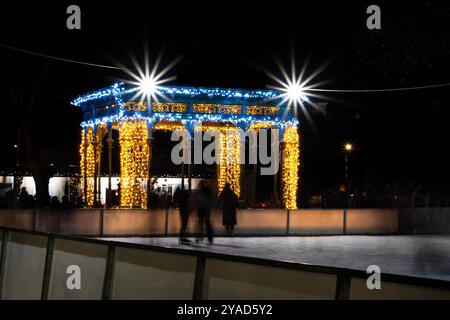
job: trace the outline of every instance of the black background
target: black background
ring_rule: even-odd
[[[117,2],[68,1],[28,3],[11,1],[0,6],[0,43],[64,58],[109,65],[119,61],[127,66],[132,66],[129,56],[133,54],[143,64],[144,43],[148,42],[151,61],[164,48],[163,66],[180,55],[184,57],[174,70],[177,80],[172,84],[248,88],[264,88],[273,82],[264,74],[263,67],[279,75],[275,57],[289,67],[291,48],[295,53],[298,70],[310,55],[307,73],[311,73],[323,63],[332,62],[314,81],[330,80],[323,88],[372,89],[428,85],[450,81],[450,6],[444,1],[401,1],[377,2],[382,12],[382,30],[366,29],[366,9],[372,2],[359,1],[355,2],[291,1],[246,2],[242,1],[140,2],[127,1]],[[430,189],[447,188],[450,176],[447,143],[450,136],[448,121],[450,117],[449,87],[435,89],[386,93],[326,93],[327,99],[315,99],[328,102],[326,115],[309,108],[315,127],[300,113],[302,133],[301,167],[302,185],[314,190],[337,186],[344,179],[344,158],[342,146],[345,141],[352,141],[356,148],[350,158],[350,175],[355,184],[379,186],[395,182],[416,185],[421,182]],[[8,84],[16,88],[30,88],[40,79],[44,69],[48,68],[32,109],[32,121],[34,140],[56,172],[67,172],[70,165],[77,164],[81,112],[68,103],[79,94],[109,85],[118,79],[128,78],[124,72],[45,59],[0,47],[1,82],[0,171],[14,170],[20,115],[11,101]],[[71,4],[79,4],[82,12],[82,30],[66,29],[66,7]]]

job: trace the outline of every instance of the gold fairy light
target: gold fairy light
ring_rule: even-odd
[[[203,122],[201,126],[197,126],[194,130],[198,131],[217,130],[219,133],[219,148],[220,146],[217,168],[217,177],[218,193],[221,193],[227,183],[229,183],[234,193],[239,197],[240,195],[240,181],[241,167],[239,162],[240,156],[240,142],[239,128],[229,123],[225,123]]]
[[[148,165],[150,150],[148,143],[148,131],[146,121],[137,120],[135,121],[125,121],[120,124],[119,133],[120,148],[121,186],[121,194],[120,203],[121,207],[134,207],[147,208],[147,192],[148,170]]]
[[[297,194],[299,171],[299,137],[298,133],[297,126],[289,126],[285,131],[283,136],[285,145],[284,146],[284,151],[282,165],[283,196],[283,200],[284,204],[287,209],[297,209]]]
[[[178,130],[185,129],[184,125],[178,122],[168,121],[161,121],[157,123],[153,128],[154,131],[173,131]]]
[[[219,162],[217,168],[218,194],[221,193],[227,183],[229,183],[232,190],[239,198],[240,194],[240,180],[241,168],[239,163],[240,151],[240,143],[239,128],[233,127],[226,127],[220,128],[214,127],[220,131],[219,138],[219,143],[220,147],[219,156]]]
[[[94,205],[94,176],[96,163],[95,162],[93,139],[94,135],[93,130],[90,126],[88,129],[82,129],[82,136],[80,148],[80,159],[81,157],[80,165],[82,181],[82,192],[83,202],[90,206]],[[85,178],[87,182],[86,187],[86,191],[84,183]]]
[[[252,129],[256,131],[259,131],[261,129],[265,129],[272,128],[274,127],[273,123],[267,122],[254,122],[250,127],[250,129]]]
[[[86,149],[85,146],[86,141],[85,134],[85,130],[84,127],[81,131],[81,141],[79,150],[80,156],[80,165],[81,185],[82,197],[83,203],[86,203],[85,194],[84,190],[85,190],[84,182],[86,177],[86,173],[85,152]]]

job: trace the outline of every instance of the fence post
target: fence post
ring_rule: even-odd
[[[344,208],[343,213],[343,235],[346,235],[347,233],[347,210],[348,209]]]
[[[286,230],[286,235],[289,235],[290,231],[290,216],[291,214],[290,209],[287,209],[287,215]]]
[[[351,279],[350,275],[345,272],[340,272],[337,274],[336,291],[335,296],[335,300],[349,300],[351,283]]]
[[[104,235],[104,209],[100,209],[100,216],[99,220],[100,218],[99,225],[99,231],[100,237],[103,237]]]
[[[48,296],[50,278],[51,274],[51,270],[53,257],[54,241],[54,237],[50,235],[48,237],[46,254],[44,272],[42,287],[41,296],[41,300],[47,300]]]
[[[205,264],[205,257],[199,255],[197,258],[196,268],[193,293],[193,300],[202,300],[203,298],[203,286],[204,282]]]
[[[0,301],[2,298],[2,293],[3,281],[4,273],[6,262],[7,247],[8,237],[8,231],[6,230],[1,230],[3,231],[2,238],[2,243],[0,255]]]
[[[114,268],[115,248],[113,245],[109,245],[111,246],[108,246],[108,250],[105,269],[105,273],[102,292],[102,299],[105,300],[109,300],[111,299],[112,291],[112,283]]]

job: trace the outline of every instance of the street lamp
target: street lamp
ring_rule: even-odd
[[[349,205],[349,199],[348,197],[349,193],[348,172],[348,157],[349,153],[353,150],[353,145],[350,143],[348,142],[344,144],[345,160],[345,182],[346,206],[347,208]]]
[[[345,152],[345,177],[346,183],[347,185],[348,175],[348,154],[352,151],[353,147],[354,146],[350,143],[346,143],[344,146]]]

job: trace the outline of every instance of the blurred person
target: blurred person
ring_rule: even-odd
[[[238,199],[236,195],[231,188],[230,184],[227,182],[219,197],[219,203],[222,207],[223,219],[223,223],[229,235],[234,235],[234,228],[236,224],[236,204]]]
[[[19,196],[19,207],[22,208],[27,208],[28,206],[29,198],[29,194],[26,189],[26,187],[22,187]]]
[[[197,243],[203,240],[204,235],[203,230],[204,232],[204,226],[206,226],[207,237],[209,242],[212,243],[213,241],[213,229],[211,223],[211,215],[210,208],[212,201],[212,193],[210,189],[203,180],[202,182],[201,180],[199,190],[197,196],[197,205],[198,227],[198,233],[196,241]]]
[[[187,237],[187,228],[189,219],[190,211],[189,193],[188,192],[183,185],[181,189],[178,187],[175,192],[173,198],[175,206],[176,204],[179,208],[180,218],[180,222],[179,243],[182,244],[189,244],[190,240]]]
[[[51,207],[54,209],[59,209],[61,205],[60,201],[59,201],[58,197],[54,196],[52,197],[51,198]]]

